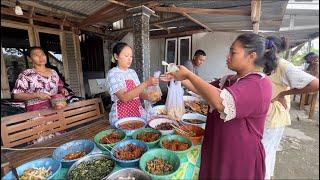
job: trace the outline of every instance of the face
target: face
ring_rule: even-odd
[[[119,55],[115,54],[114,55],[115,58],[118,62],[118,66],[123,69],[127,69],[131,66],[132,60],[132,50],[129,46],[125,46],[122,50]]]
[[[206,58],[206,56],[200,55],[196,55],[198,56],[194,56],[194,64],[197,66],[199,66],[203,64]]]
[[[44,53],[41,49],[36,49],[34,50],[33,50],[31,55],[32,63],[36,65],[45,65],[47,63],[47,59],[45,54]]]
[[[251,67],[255,64],[254,63],[256,57],[256,53],[255,52],[248,54],[245,51],[241,42],[237,41],[235,41],[230,48],[229,55],[228,53],[227,60],[227,65],[229,69],[237,72]]]

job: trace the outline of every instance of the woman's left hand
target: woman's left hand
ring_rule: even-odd
[[[186,68],[187,67],[181,66],[177,66],[179,67],[179,71],[175,72],[169,73],[170,75],[174,76],[175,79],[179,81],[181,81],[187,79],[190,74],[191,74],[193,73]]]
[[[279,94],[273,99],[272,100],[271,102],[273,102],[277,101],[281,103],[286,110],[287,108],[287,103],[283,95]]]
[[[68,90],[64,88],[63,89],[62,87],[61,92],[64,96],[68,96],[69,94]]]

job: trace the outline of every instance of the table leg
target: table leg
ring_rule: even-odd
[[[300,101],[299,108],[301,111],[304,107],[305,102],[306,94],[301,94],[300,97]]]
[[[318,91],[317,93],[311,95],[312,97],[310,109],[309,115],[309,119],[313,119],[314,117],[316,106],[317,99],[318,95]]]

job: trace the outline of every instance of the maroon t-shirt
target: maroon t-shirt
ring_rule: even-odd
[[[220,118],[220,114],[215,110],[211,113],[208,114],[205,132],[201,153],[201,162],[199,178],[202,179],[264,179],[265,171],[265,154],[263,146],[261,142],[267,113],[271,99],[272,89],[271,82],[268,77],[257,73],[252,73],[238,79],[233,79],[233,76],[229,76],[221,89],[227,89],[234,98],[236,111],[236,117],[233,119],[225,122]],[[211,84],[215,86],[219,87],[219,80]]]

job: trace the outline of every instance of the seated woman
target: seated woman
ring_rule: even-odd
[[[64,96],[68,96],[68,91],[64,87],[63,83],[60,79],[56,71],[45,66],[47,62],[47,58],[44,52],[41,47],[31,47],[30,50],[30,55],[33,65],[33,69],[27,69],[20,73],[19,75],[12,93],[14,98],[15,99],[25,101],[26,109],[28,111],[38,110],[48,108],[51,106],[50,100],[53,95],[60,93]],[[50,134],[46,136],[42,136],[41,133],[39,139],[35,140],[34,143],[38,143],[53,137],[56,135],[59,135],[64,132],[57,132],[54,134]],[[50,122],[46,122],[49,124]]]
[[[20,73],[14,88],[12,92],[14,99],[23,100],[26,104],[26,110],[30,111],[42,109],[50,107],[50,102],[51,96],[60,93],[65,96],[68,96],[68,92],[64,87],[63,89],[63,84],[58,75],[56,71],[45,67],[45,65],[47,62],[47,58],[43,51],[41,47],[32,47],[30,50],[30,55],[33,65],[33,69],[27,69]]]
[[[13,95],[14,99],[25,101],[26,106],[26,110],[29,111],[38,110],[47,108],[51,106],[50,102],[51,96],[61,93],[62,95],[66,96],[70,93],[63,87],[63,84],[58,75],[57,72],[49,68],[46,68],[47,58],[44,52],[41,47],[32,47],[30,50],[30,55],[33,65],[33,69],[27,69],[20,73],[16,81],[15,86],[13,90]]]

